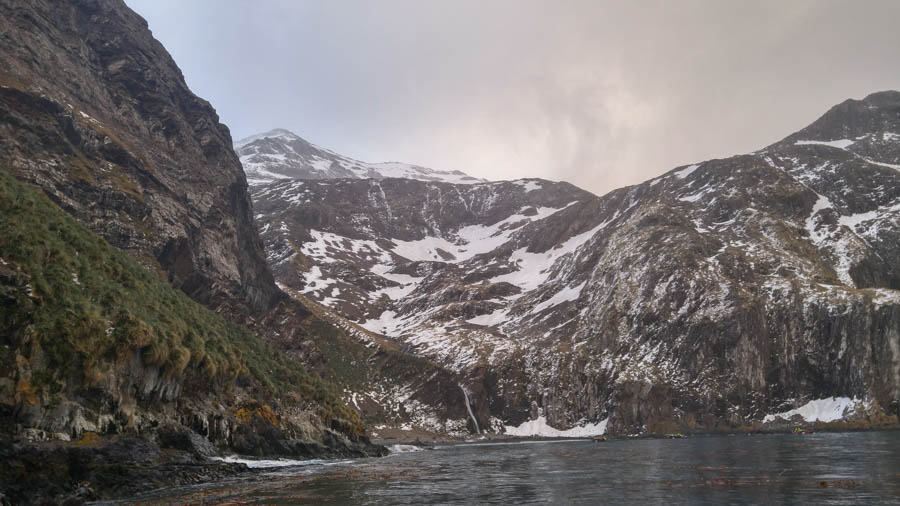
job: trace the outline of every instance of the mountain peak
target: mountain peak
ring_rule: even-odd
[[[863,102],[876,106],[895,106],[900,104],[900,91],[894,90],[884,90],[886,91],[875,92],[870,94],[863,99]]]
[[[775,145],[794,144],[806,142],[834,143],[840,141],[847,145],[861,141],[882,139],[900,134],[900,92],[891,90],[872,93],[861,100],[849,99],[834,106],[813,123],[781,141]]]
[[[302,138],[289,130],[282,128],[276,128],[262,133],[256,134],[250,136],[234,142],[233,145],[236,150],[246,145],[259,140],[269,138],[273,138],[287,140],[303,140]]]
[[[266,132],[250,136],[234,143],[234,148],[242,162],[249,184],[257,185],[281,179],[336,179],[340,178],[361,179],[405,178],[424,181],[469,184],[484,182],[484,180],[471,177],[460,171],[442,171],[399,162],[368,163],[344,156],[306,141],[292,132],[281,127]]]

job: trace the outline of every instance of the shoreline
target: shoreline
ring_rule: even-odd
[[[201,455],[190,451],[159,448],[146,438],[117,436],[101,439],[88,446],[70,442],[20,442],[0,439],[0,458],[5,476],[0,496],[0,504],[61,503],[78,504],[95,501],[120,501],[150,493],[156,490],[250,478],[275,468],[294,467],[362,458],[336,454],[304,458],[281,456]],[[592,437],[527,437],[490,434],[476,438],[416,432],[412,434],[395,433],[392,437],[373,439],[371,443],[389,448],[396,445],[414,446],[423,450],[466,445],[491,445],[591,441]],[[793,433],[796,426],[814,433],[889,432],[900,431],[900,424],[883,425],[868,427],[850,427],[832,424],[808,425],[785,424],[779,426],[752,430],[690,431],[682,433],[684,438],[703,437],[781,435]],[[607,442],[649,439],[668,439],[667,434],[606,435]],[[261,466],[251,465],[256,461],[274,464]],[[403,451],[395,451],[388,454],[399,454]]]
[[[424,447],[433,447],[438,445],[451,446],[456,444],[540,442],[561,441],[579,441],[590,440],[601,435],[577,437],[529,436],[507,436],[503,434],[486,434],[479,438],[463,437],[429,432],[425,438],[419,431],[409,431],[418,435],[407,437],[402,436],[373,438],[372,443],[389,447],[393,445],[407,445]],[[867,426],[846,426],[839,422],[819,423],[781,424],[777,426],[744,430],[689,430],[675,431],[685,438],[719,436],[744,436],[793,434],[796,427],[805,430],[807,434],[824,433],[889,431],[900,431],[900,424],[891,424]],[[616,435],[604,434],[608,441],[615,441],[645,439],[672,439],[668,434],[654,433],[629,434]]]
[[[0,506],[15,504],[76,504],[123,501],[161,489],[207,484],[253,476],[270,468],[248,465],[244,462],[257,459],[234,458],[208,443],[178,448],[144,436],[88,436],[78,441],[26,441],[0,436]],[[386,455],[386,450],[381,446],[366,444],[378,452],[366,455],[328,447],[315,448],[307,455],[270,455],[257,458],[272,461],[289,458],[292,462],[325,462]]]

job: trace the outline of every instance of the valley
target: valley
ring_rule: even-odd
[[[599,454],[612,469],[616,460],[581,437],[624,451],[663,449],[662,437],[704,436],[683,455],[704,466],[703,444],[729,448],[724,434],[763,435],[771,453],[793,447],[784,432],[896,430],[900,413],[900,91],[880,91],[836,104],[806,127],[756,151],[674,167],[644,181],[598,195],[569,182],[531,177],[500,181],[400,162],[364,162],[317,145],[282,127],[235,140],[213,105],[193,92],[181,70],[145,20],[121,0],[0,0],[0,504],[89,502],[141,497],[156,500],[211,492],[199,483],[222,485],[221,499],[246,498],[306,469],[358,489],[335,488],[305,477],[330,497],[359,499],[358,490],[385,492],[371,480],[421,485],[409,476],[433,477],[449,461],[456,477],[472,475],[469,458],[501,471],[519,446],[544,438],[569,438],[575,453],[540,450],[540,467],[559,457],[577,470]],[[820,438],[876,475],[880,464],[852,454],[855,443],[878,449],[893,440],[888,431]],[[264,78],[253,76],[261,91],[240,97],[241,105],[262,103]],[[350,477],[326,469],[350,462],[364,471]],[[497,500],[470,486],[460,501]],[[393,458],[439,444],[456,443],[431,454]],[[580,170],[592,172],[615,160],[593,159]],[[291,468],[268,475],[250,470],[268,465]],[[568,175],[561,161],[547,173]],[[789,491],[780,498],[821,497]],[[408,476],[391,475],[392,461]],[[521,471],[548,476],[545,467]],[[830,476],[817,468],[802,476]],[[522,486],[506,475],[502,486]],[[664,149],[661,140],[641,149]]]
[[[838,105],[818,121],[782,141],[754,153],[680,167],[650,181],[599,197],[567,184],[538,180],[458,184],[397,178],[276,180],[251,184],[254,208],[272,269],[279,283],[327,308],[363,336],[387,338],[461,376],[473,395],[479,425],[500,432],[529,432],[524,427],[539,420],[547,434],[594,425],[628,433],[687,426],[706,430],[760,426],[768,416],[826,398],[853,399],[846,416],[880,419],[894,413],[899,378],[893,349],[897,336],[900,186],[897,167],[900,93],[886,92]],[[265,136],[256,151],[284,149]],[[378,399],[373,393],[356,391],[352,396]]]

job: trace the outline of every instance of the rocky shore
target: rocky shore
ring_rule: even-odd
[[[25,504],[80,504],[92,501],[124,499],[154,489],[217,481],[255,472],[244,463],[222,461],[222,453],[205,438],[183,427],[166,427],[147,437],[121,435],[105,436],[89,433],[76,442],[44,441],[34,442],[0,439],[0,505]],[[276,456],[297,459],[385,456],[388,452],[385,447],[361,438],[361,441],[332,446],[306,444],[299,453]]]

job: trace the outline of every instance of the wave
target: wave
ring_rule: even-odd
[[[413,445],[397,444],[386,446],[391,454],[406,453],[422,451],[423,450],[421,447]]]

